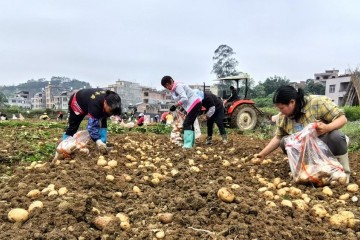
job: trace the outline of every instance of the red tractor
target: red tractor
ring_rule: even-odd
[[[255,106],[255,102],[247,98],[248,88],[248,82],[250,78],[248,74],[244,73],[237,76],[233,76],[216,79],[215,81],[221,81],[222,84],[218,85],[220,89],[219,89],[223,96],[220,96],[224,99],[227,99],[226,93],[231,85],[232,87],[235,81],[236,83],[236,90],[239,95],[239,81],[245,81],[244,88],[244,92],[239,99],[232,102],[227,103],[225,107],[226,112],[224,121],[226,125],[232,127],[240,129],[241,131],[250,130],[255,128],[260,118],[260,116],[264,116],[264,112]],[[232,82],[226,84],[223,82]],[[225,86],[227,89],[223,89]]]

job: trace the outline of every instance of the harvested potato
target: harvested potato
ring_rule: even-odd
[[[353,193],[358,191],[359,190],[359,186],[356,184],[349,184],[347,187],[347,189],[348,191]]]
[[[28,197],[32,199],[35,199],[39,197],[41,193],[38,189],[36,189],[29,191],[29,193],[27,194],[27,198]]]
[[[68,191],[66,187],[61,187],[58,191],[59,195],[62,196],[60,195],[65,195]]]
[[[97,162],[97,165],[100,166],[106,166],[108,164],[106,160],[102,158],[101,159],[99,158]]]
[[[266,205],[269,207],[274,208],[272,207],[276,207],[276,204],[274,202],[270,201],[266,201]]]
[[[262,187],[258,189],[258,192],[264,192],[268,190],[268,188],[266,187]]]
[[[11,209],[8,214],[8,219],[13,222],[23,222],[27,220],[29,216],[29,214],[27,210],[20,208],[13,208],[15,209]]]
[[[320,204],[317,204],[313,206],[311,210],[311,214],[314,216],[316,216],[320,218],[322,218],[326,217],[328,213],[327,212],[324,206]]]
[[[330,220],[329,219],[331,225],[337,227],[347,227],[348,223],[348,219],[344,216],[339,214],[336,214],[332,216],[331,215]]]
[[[297,200],[293,200],[294,206],[295,204],[295,209],[302,211],[304,211],[308,209],[308,206],[304,200],[300,199],[295,199]]]
[[[195,172],[200,172],[200,169],[198,167],[194,166],[193,165],[190,169],[190,171]]]
[[[286,199],[282,200],[281,205],[286,206],[292,208],[293,206],[292,202],[289,200],[284,200]]]
[[[329,196],[332,196],[333,195],[333,191],[327,186],[325,186],[322,191],[323,193]]]
[[[290,196],[294,197],[298,197],[301,196],[302,192],[300,189],[293,187],[291,187],[289,191]]]
[[[107,175],[106,178],[107,181],[113,181],[114,180],[114,176],[112,175]]]
[[[130,223],[125,221],[120,223],[120,228],[123,230],[129,230],[131,227]]]
[[[120,221],[121,222],[129,222],[129,217],[124,213],[120,213],[116,214],[116,216]]]
[[[274,194],[270,191],[265,191],[264,193],[264,197],[269,200],[272,200],[274,198]]]
[[[155,235],[157,239],[161,239],[165,237],[165,234],[163,230],[161,230],[157,232],[156,233]]]
[[[141,191],[139,187],[135,186],[133,188],[133,192],[139,194],[137,193],[141,193]]]
[[[37,208],[41,208],[43,207],[43,203],[40,201],[35,201],[31,203],[28,209],[29,213],[30,212],[34,209]]]
[[[229,161],[225,160],[223,160],[222,163],[223,166],[226,167],[230,166],[231,164]]]
[[[162,213],[158,215],[160,222],[165,224],[170,223],[173,221],[173,214],[171,213]]]
[[[110,160],[108,163],[107,162],[108,166],[112,167],[116,167],[117,165],[117,161],[115,160]]]
[[[94,223],[97,228],[101,230],[103,230],[110,222],[118,220],[118,218],[108,215],[110,216],[99,216],[95,218]]]
[[[340,200],[348,200],[350,197],[351,196],[347,193],[344,194],[339,197]]]
[[[58,195],[58,191],[54,190],[53,190],[51,191],[50,191],[48,195],[49,197],[53,196],[57,196]]]
[[[225,187],[219,189],[217,195],[221,200],[225,202],[230,203],[235,199],[235,196],[233,192]]]

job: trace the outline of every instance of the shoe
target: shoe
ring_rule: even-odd
[[[209,145],[212,144],[212,136],[208,136],[206,140],[205,144]]]
[[[222,135],[222,141],[225,145],[227,142],[227,135]]]

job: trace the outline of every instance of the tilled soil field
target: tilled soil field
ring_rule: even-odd
[[[170,143],[168,135],[132,133],[130,134],[110,134],[110,142],[114,144],[113,150],[102,160],[93,143],[89,143],[90,155],[83,155],[77,153],[70,159],[52,163],[50,159],[37,164],[23,163],[9,167],[2,164],[0,188],[0,239],[208,239],[360,239],[360,203],[357,199],[359,192],[349,191],[346,186],[331,186],[332,194],[323,193],[323,188],[294,184],[289,174],[290,169],[285,155],[278,151],[272,154],[269,161],[254,164],[250,160],[252,155],[258,152],[268,142],[251,137],[235,134],[230,135],[228,144],[222,144],[219,137],[215,139],[213,145],[209,146],[203,144],[204,139],[200,139],[193,150],[185,150]],[[18,142],[9,145],[10,139],[5,128],[1,131],[4,135],[0,157],[4,161],[15,151],[26,151],[26,144],[38,144],[37,140],[25,144]],[[23,222],[13,223],[8,218],[9,211],[14,208],[28,209],[33,201],[41,201],[44,205],[29,211],[29,218]],[[358,183],[359,152],[349,154],[353,173],[351,183]],[[350,219],[337,224],[331,224],[329,219],[342,211],[348,211],[354,213]],[[217,196],[218,190],[224,186],[235,194],[235,199],[230,202],[224,202]],[[54,132],[48,141],[57,141],[51,139],[61,135]],[[315,209],[320,203],[322,211]],[[283,200],[288,200],[284,206]],[[285,191],[279,192],[280,187]]]

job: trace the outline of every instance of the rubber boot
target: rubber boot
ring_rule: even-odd
[[[183,148],[187,148],[189,149],[193,147],[194,143],[195,136],[194,131],[190,130],[184,130],[184,141]]]
[[[227,142],[227,135],[223,134],[225,135],[220,136],[222,137],[222,141],[225,145]]]
[[[350,180],[350,168],[349,164],[348,153],[346,153],[346,154],[338,156],[336,156],[336,157],[342,166],[343,166],[345,174],[346,174],[347,179],[346,184],[348,184]]]
[[[64,133],[62,137],[62,140],[64,140],[68,138],[69,137],[71,136],[67,135]]]
[[[212,136],[208,136],[206,140],[205,144],[209,145],[212,144]]]

